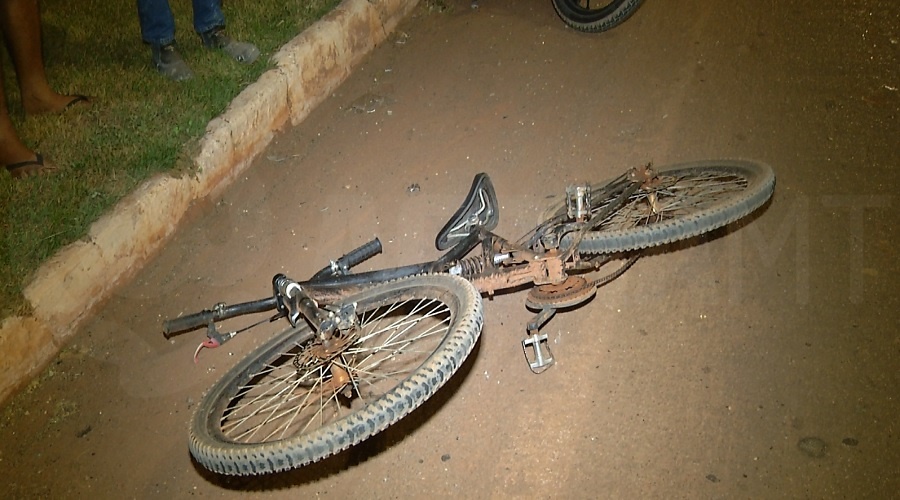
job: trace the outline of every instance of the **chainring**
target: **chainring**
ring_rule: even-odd
[[[530,290],[526,298],[526,306],[532,309],[557,308],[562,308],[576,306],[592,298],[596,292],[596,286],[581,276],[570,276],[564,281],[557,284],[547,284],[534,287]]]

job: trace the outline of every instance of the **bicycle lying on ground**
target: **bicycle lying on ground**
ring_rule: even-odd
[[[492,232],[500,219],[495,191],[487,175],[478,173],[462,206],[438,234],[435,246],[446,253],[433,262],[353,274],[349,269],[381,251],[377,238],[331,263],[306,281],[298,282],[280,274],[273,277],[271,297],[235,305],[218,304],[211,309],[164,322],[165,336],[206,326],[207,339],[195,351],[195,360],[201,349],[215,347],[261,323],[286,318],[290,327],[266,340],[241,360],[204,396],[192,420],[190,450],[199,463],[217,473],[243,475],[268,473],[300,467],[337,453],[380,432],[422,404],[458,370],[477,342],[482,327],[482,294],[527,289],[526,306],[535,312],[522,345],[529,368],[537,374],[553,365],[553,355],[541,328],[558,310],[579,307],[595,295],[597,288],[620,276],[634,263],[642,249],[694,237],[734,222],[764,205],[774,192],[775,177],[769,165],[747,160],[719,160],[680,164],[657,170],[647,166],[634,168],[607,183],[571,185],[546,219],[514,243]],[[274,316],[236,331],[221,332],[215,323],[241,315],[274,311]]]

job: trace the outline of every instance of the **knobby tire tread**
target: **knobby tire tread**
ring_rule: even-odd
[[[747,177],[748,185],[746,189],[734,194],[715,206],[693,213],[686,217],[670,219],[653,224],[622,229],[612,229],[588,232],[579,245],[579,252],[593,254],[626,252],[671,243],[700,235],[734,222],[750,214],[766,203],[774,191],[775,177],[771,167],[764,163],[749,160],[727,159],[683,163],[662,168],[658,171],[658,175],[663,176],[669,172],[691,170],[702,171],[716,169],[722,169],[740,172]]]
[[[192,421],[190,449],[196,460],[209,470],[228,475],[254,475],[289,470],[329,457],[365,440],[395,423],[418,407],[443,386],[460,367],[474,348],[482,328],[483,314],[480,294],[469,282],[461,278],[447,275],[420,275],[375,286],[347,299],[347,302],[364,302],[367,298],[419,287],[442,288],[458,301],[454,321],[439,346],[421,366],[396,386],[366,406],[313,432],[273,442],[250,444],[227,442],[217,438],[215,430],[209,427],[210,416],[218,410],[220,398],[228,398],[235,380],[256,363],[265,362],[268,356],[296,337],[310,334],[310,328],[293,328],[274,336],[249,354],[212,387],[202,400]]]
[[[552,0],[554,8],[562,20],[570,27],[576,30],[587,33],[597,33],[609,30],[626,21],[640,6],[643,0],[616,0],[610,5],[603,9],[596,11],[591,11],[580,6],[578,0]]]

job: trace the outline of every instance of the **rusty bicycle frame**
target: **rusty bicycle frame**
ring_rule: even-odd
[[[531,285],[525,305],[538,313],[526,324],[527,333],[522,345],[530,370],[540,374],[555,362],[546,337],[540,330],[560,309],[577,307],[593,297],[598,287],[620,276],[637,260],[639,253],[634,253],[624,257],[621,265],[601,278],[588,280],[582,274],[598,270],[613,260],[612,256],[600,255],[586,258],[578,252],[578,245],[586,232],[591,230],[623,205],[640,188],[652,188],[657,176],[649,164],[631,169],[602,188],[601,194],[614,200],[591,215],[591,187],[586,185],[569,186],[566,191],[566,206],[553,217],[531,230],[514,244],[492,232],[499,220],[498,205],[491,181],[485,173],[476,175],[465,201],[436,237],[436,248],[447,251],[437,260],[420,264],[354,274],[349,269],[381,252],[381,242],[377,238],[333,261],[307,281],[297,282],[280,273],[272,278],[272,297],[233,305],[220,304],[197,313],[165,321],[163,328],[166,337],[206,326],[207,339],[195,349],[195,362],[201,349],[217,347],[259,323],[235,331],[221,332],[215,322],[246,314],[277,311],[268,321],[286,317],[293,327],[306,320],[314,327],[321,345],[328,346],[334,333],[352,321],[353,310],[336,310],[327,306],[363,289],[387,281],[424,273],[444,273],[462,276],[472,283],[479,292],[490,295],[503,291]],[[651,211],[655,209],[651,193]]]

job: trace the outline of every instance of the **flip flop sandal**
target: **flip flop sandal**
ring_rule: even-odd
[[[36,160],[29,160],[12,164],[6,165],[6,170],[15,178],[20,178],[41,175],[59,170],[56,166],[45,164],[43,157],[40,153],[36,153]]]
[[[88,96],[78,94],[74,94],[72,99],[65,106],[62,111],[63,113],[77,106],[82,105],[88,107],[93,103]]]

